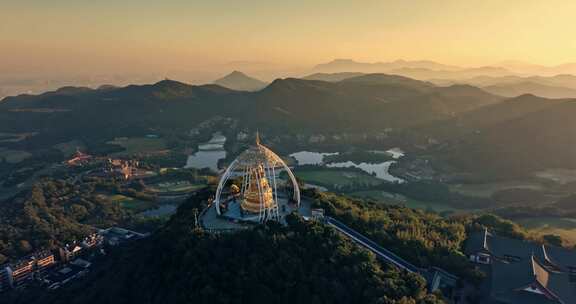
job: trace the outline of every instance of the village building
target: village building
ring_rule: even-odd
[[[47,250],[43,250],[36,253],[35,254],[36,266],[36,270],[39,271],[43,271],[55,265],[56,263],[55,257],[53,253],[52,252]]]
[[[32,256],[28,256],[19,261],[16,262],[9,265],[11,272],[11,283],[14,288],[24,285],[28,281],[32,279],[33,271],[34,273],[35,260]]]
[[[66,163],[67,165],[72,167],[85,165],[90,162],[93,158],[92,156],[81,152],[82,151],[78,150],[76,152],[71,159],[67,160]]]
[[[4,265],[0,265],[0,292],[2,292],[6,290],[11,287],[12,277],[11,269],[8,267],[8,263]]]

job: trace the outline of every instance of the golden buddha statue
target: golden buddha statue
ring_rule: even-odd
[[[245,211],[251,213],[260,213],[261,211],[273,208],[276,204],[273,197],[273,191],[268,182],[263,166],[260,165],[250,170],[247,176],[249,179],[249,184],[244,193],[241,208]]]

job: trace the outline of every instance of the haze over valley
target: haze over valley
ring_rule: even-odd
[[[8,303],[299,303],[476,304],[575,303],[576,225],[576,67],[573,12],[576,7],[571,1],[484,1],[475,4],[458,1],[293,1],[286,3],[263,1],[130,1],[85,3],[57,0],[50,4],[39,1],[6,4],[0,12],[0,209],[0,303]]]

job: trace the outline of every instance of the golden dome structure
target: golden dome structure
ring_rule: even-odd
[[[259,135],[257,132],[255,144],[251,146],[237,157],[228,167],[221,177],[216,193],[215,200],[216,211],[218,215],[222,215],[221,205],[226,204],[231,200],[222,196],[229,179],[234,178],[238,178],[241,182],[240,191],[240,213],[261,222],[268,220],[279,220],[279,202],[278,197],[279,179],[278,174],[282,171],[286,172],[292,185],[291,201],[296,204],[296,208],[300,203],[300,192],[294,175],[284,161],[277,155],[269,149],[260,143]],[[231,186],[230,192],[234,192]]]

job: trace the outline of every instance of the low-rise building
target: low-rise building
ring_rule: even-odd
[[[8,289],[12,286],[12,272],[8,264],[4,264],[6,265],[0,265],[0,292],[4,291]]]
[[[96,247],[101,245],[103,241],[103,236],[97,233],[93,233],[82,240],[81,245],[84,249],[88,249]]]
[[[55,257],[53,253],[51,251],[45,250],[35,253],[34,257],[36,261],[36,270],[39,271],[43,271],[55,265],[56,263]]]
[[[72,158],[66,161],[66,164],[71,167],[78,166],[83,166],[89,163],[93,158],[92,156],[81,152],[80,150],[77,150],[75,154],[74,154]]]
[[[12,272],[12,286],[16,288],[17,287],[24,285],[27,281],[31,280],[34,272],[35,262],[36,262],[33,256],[29,256],[24,258],[19,261],[9,265]]]
[[[57,271],[52,273],[48,276],[44,280],[47,285],[48,283],[48,289],[56,289],[68,283],[77,278],[81,277],[89,271],[87,269],[76,265],[69,265]]]
[[[128,241],[134,240],[141,239],[148,236],[150,234],[144,234],[122,228],[116,227],[111,227],[111,228],[100,230],[99,233],[104,239],[107,244],[112,246],[116,246]]]

